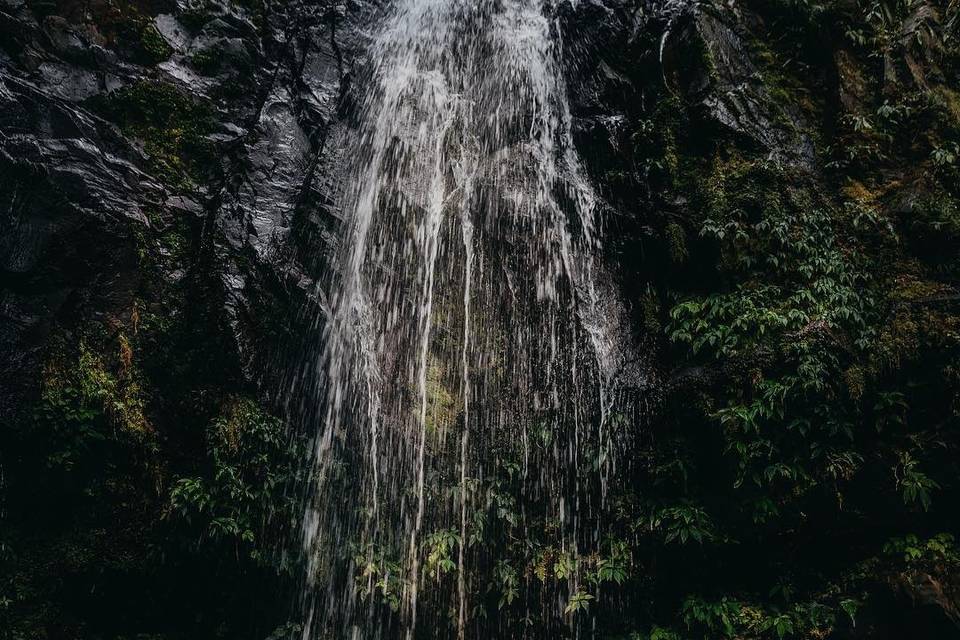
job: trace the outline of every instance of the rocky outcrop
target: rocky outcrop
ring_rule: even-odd
[[[182,546],[169,516],[178,477],[222,478],[219,462],[211,459],[208,438],[242,406],[255,442],[286,426],[268,414],[285,370],[284,354],[309,342],[323,321],[323,301],[315,293],[337,230],[338,151],[344,128],[343,100],[362,42],[363,4],[310,1],[292,3],[135,1],[39,2],[4,0],[0,2],[0,355],[0,539],[0,601],[0,637],[126,635],[123,610],[136,611],[138,633],[190,626],[200,635],[268,634],[285,620],[284,607],[292,600],[262,556],[232,548],[226,566],[192,545],[210,536],[207,525],[200,522]],[[260,457],[250,473],[272,478],[295,476]],[[231,574],[229,590],[202,585]],[[152,621],[154,607],[178,613]],[[279,514],[273,499],[263,513]],[[168,550],[151,554],[154,543]]]
[[[106,322],[116,322],[123,313],[129,314],[138,275],[138,237],[150,229],[146,208],[163,205],[164,195],[159,184],[137,166],[144,164],[142,155],[106,123],[63,98],[44,91],[29,81],[0,71],[0,195],[3,212],[0,222],[0,263],[3,285],[0,301],[0,349],[10,357],[0,362],[0,410],[11,415],[35,384],[40,352],[52,323],[88,310]]]
[[[931,637],[954,634],[960,631],[960,610],[954,576],[934,576],[927,572],[914,570],[899,574],[891,581],[891,587],[896,597],[902,599],[900,605],[910,623],[904,626],[923,637]]]
[[[624,617],[615,635],[718,634],[712,615],[728,618],[737,637],[946,637],[957,634],[956,547],[935,562],[911,563],[883,550],[884,539],[910,532],[956,531],[956,488],[958,200],[960,110],[955,2],[882,3],[897,11],[868,18],[865,3],[701,0],[589,0],[548,4],[563,60],[575,144],[603,208],[605,266],[620,291],[598,291],[604,300],[622,296],[631,321],[617,325],[617,345],[639,344],[617,382],[639,397],[637,416],[620,416],[632,474],[609,503],[624,506],[638,579],[607,581],[588,611]],[[217,541],[226,564],[250,582],[230,586],[231,606],[191,602],[220,576],[199,562],[207,550],[128,567],[125,558],[171,553],[171,491],[178,478],[218,479],[208,429],[223,431],[224,449],[241,456],[228,416],[263,399],[309,382],[327,307],[319,288],[337,243],[344,142],[354,125],[353,78],[363,66],[365,32],[381,2],[217,0],[0,1],[0,415],[29,414],[23,428],[0,422],[1,513],[33,514],[36,486],[80,513],[14,523],[24,562],[12,557],[0,535],[0,576],[11,561],[30,596],[13,602],[22,628],[43,622],[76,593],[102,604],[101,627],[84,628],[89,612],[50,625],[49,637],[125,637],[160,630],[174,638],[200,627],[228,636],[246,623],[246,595],[280,591],[237,552],[252,536],[244,529]],[[775,390],[784,399],[798,372],[811,377],[801,395],[754,408]],[[243,431],[274,439],[284,425],[258,417]],[[31,560],[64,548],[80,550],[38,571]],[[262,599],[263,626],[283,618],[282,607]],[[106,564],[116,573],[109,596],[99,589]],[[184,612],[168,629],[155,619],[170,611]],[[210,532],[181,524],[191,544]],[[137,606],[115,606],[126,592],[141,594]],[[7,590],[0,583],[0,629],[5,625]],[[273,474],[253,451],[250,467]],[[79,577],[61,593],[64,571]],[[293,354],[306,368],[286,367]],[[135,612],[117,623],[116,609]]]
[[[738,8],[725,7],[719,3],[697,3],[673,16],[662,38],[660,54],[665,83],[687,104],[722,129],[742,137],[766,151],[773,162],[797,165],[809,170],[814,167],[814,148],[807,135],[809,125],[795,105],[773,99],[770,90],[746,45],[744,32],[749,26]]]
[[[129,316],[139,280],[149,265],[162,264],[169,282],[191,283],[186,305],[210,307],[212,322],[229,326],[246,379],[257,379],[280,349],[292,318],[305,304],[321,305],[303,315],[322,314],[321,301],[310,302],[337,224],[335,212],[337,113],[361,39],[354,26],[362,7],[355,3],[337,6],[321,1],[267,7],[214,1],[197,10],[192,4],[157,1],[130,5],[99,1],[84,10],[72,5],[36,5],[9,0],[0,7],[3,55],[0,156],[4,213],[0,221],[0,259],[3,263],[2,336],[5,357],[0,385],[0,408],[16,408],[36,385],[38,351],[55,323]],[[192,251],[174,264],[164,257],[163,236],[173,227],[190,229]],[[199,148],[213,162],[197,163],[191,156]]]

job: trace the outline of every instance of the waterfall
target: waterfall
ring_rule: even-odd
[[[325,329],[322,377],[313,400],[319,408],[303,537],[307,558],[303,638],[479,637],[476,630],[486,624],[478,614],[491,596],[507,607],[522,601],[516,565],[506,556],[512,528],[536,530],[553,554],[579,554],[602,543],[601,501],[612,464],[611,376],[616,359],[600,302],[607,284],[598,266],[599,202],[582,169],[571,136],[571,119],[560,60],[560,41],[550,6],[531,0],[398,0],[385,13],[370,44],[342,209],[346,225],[336,271],[326,285],[332,311]],[[564,610],[568,597],[579,589],[581,577],[572,570],[560,587],[522,605],[546,633],[552,624],[570,624]]]

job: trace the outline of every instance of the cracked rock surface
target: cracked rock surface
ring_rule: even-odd
[[[211,322],[227,327],[245,378],[260,377],[278,345],[265,338],[257,317],[290,315],[308,302],[336,228],[336,151],[330,143],[340,125],[336,111],[361,40],[354,23],[362,7],[317,1],[263,5],[254,10],[230,2],[211,2],[198,9],[193,4],[163,1],[127,4],[109,2],[44,4],[7,0],[0,7],[0,198],[4,199],[0,227],[0,343],[13,357],[0,362],[0,406],[7,412],[28,397],[39,366],[39,351],[55,325],[77,314],[125,322],[146,270],[161,262],[171,281],[187,281],[186,304],[206,307]],[[173,260],[162,260],[164,235],[183,225],[191,250]],[[201,166],[190,156],[197,150],[212,161]]]

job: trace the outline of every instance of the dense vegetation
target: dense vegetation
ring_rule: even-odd
[[[511,451],[504,450],[502,467],[478,487],[468,541],[455,530],[432,531],[423,539],[429,588],[452,594],[459,545],[497,550],[492,582],[476,586],[478,607],[503,637],[524,637],[531,602],[561,596],[566,604],[558,634],[595,627],[599,637],[657,640],[827,638],[946,638],[960,632],[960,327],[960,5],[954,0],[752,0],[742,3],[704,3],[701,13],[669,25],[652,21],[618,57],[644,98],[626,105],[626,144],[590,165],[614,209],[638,214],[612,217],[610,254],[635,310],[637,335],[655,352],[659,379],[652,409],[614,418],[625,437],[618,456],[625,461],[607,499],[609,534],[590,552],[575,556],[546,543],[549,534],[526,526]],[[156,210],[148,232],[128,233],[140,275],[131,304],[104,317],[78,299],[50,333],[33,398],[0,426],[0,638],[258,638],[286,636],[298,556],[289,534],[299,508],[293,500],[302,447],[238,362],[216,307],[222,302],[206,270],[214,258],[201,221]],[[217,106],[153,76],[83,103],[143,147],[149,171],[175,192],[197,195],[197,185],[220,178],[211,139]],[[749,63],[748,103],[763,114],[759,130],[718,120],[702,90],[723,89],[729,62],[709,38],[715,26],[726,25]],[[167,44],[144,15],[160,11],[146,4],[114,12],[104,29],[110,43],[144,66],[168,57]],[[357,578],[362,595],[396,607],[399,589],[384,560]],[[665,29],[685,30],[689,46],[660,64],[661,37]],[[215,76],[224,60],[208,50],[190,58],[198,73]],[[268,5],[242,4],[260,27]],[[44,16],[64,9],[37,1],[30,9]],[[202,7],[184,15],[184,23],[203,25]]]
[[[772,102],[784,112],[772,115],[773,127],[810,139],[816,151],[813,171],[776,160],[747,140],[707,132],[694,112],[679,110],[664,93],[638,134],[644,142],[640,160],[668,193],[683,193],[690,200],[662,218],[662,266],[647,287],[647,327],[663,332],[674,373],[666,412],[644,436],[644,467],[623,499],[639,596],[636,612],[642,638],[945,637],[956,635],[958,451],[958,396],[957,234],[960,163],[953,153],[960,135],[958,4],[900,0],[826,2],[747,2],[743,37]]]
[[[295,478],[302,454],[282,423],[244,395],[243,386],[222,378],[234,365],[218,354],[214,336],[196,331],[201,319],[192,314],[172,318],[146,306],[111,331],[84,326],[51,339],[37,402],[3,425],[4,525],[0,542],[3,584],[0,600],[0,636],[5,638],[108,637],[233,637],[237,632],[263,638],[282,622],[288,602],[278,580],[291,573],[282,547],[295,510],[288,489]]]
[[[210,236],[204,218],[152,201],[143,224],[106,226],[93,240],[77,233],[68,240],[89,252],[66,266],[75,282],[104,252],[124,256],[122,271],[95,285],[94,293],[77,287],[57,314],[40,353],[41,368],[28,401],[0,420],[0,638],[11,640],[42,638],[127,638],[264,637],[284,627],[292,601],[288,534],[296,512],[290,488],[298,479],[302,444],[264,403],[242,371],[234,341],[223,319],[224,293],[218,285]],[[144,168],[172,194],[204,201],[201,186],[222,179],[221,156],[210,139],[224,110],[150,71],[121,88],[81,100],[82,107],[109,122],[144,151]],[[169,3],[102,2],[83,7],[76,3],[31,2],[24,9],[48,30],[69,23],[79,35],[148,70],[173,52],[153,24],[155,14],[177,9]],[[182,19],[197,31],[218,16],[218,8],[211,5],[188,11]],[[222,55],[223,79],[236,91],[249,88],[253,77],[235,78]],[[9,54],[19,58],[27,51],[10,30],[1,42]]]

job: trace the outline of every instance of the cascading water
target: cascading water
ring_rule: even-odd
[[[323,375],[315,401],[320,408],[303,533],[309,564],[304,599],[304,638],[478,637],[497,624],[483,615],[486,607],[521,606],[543,635],[556,625],[572,625],[564,613],[582,578],[577,571],[556,572],[564,584],[521,597],[512,531],[534,532],[556,563],[602,545],[600,506],[611,467],[610,375],[617,363],[598,304],[596,258],[598,243],[597,201],[580,168],[571,137],[570,118],[551,8],[533,0],[396,0],[373,39],[343,206],[346,229],[337,272],[328,286],[332,312],[324,334]]]

